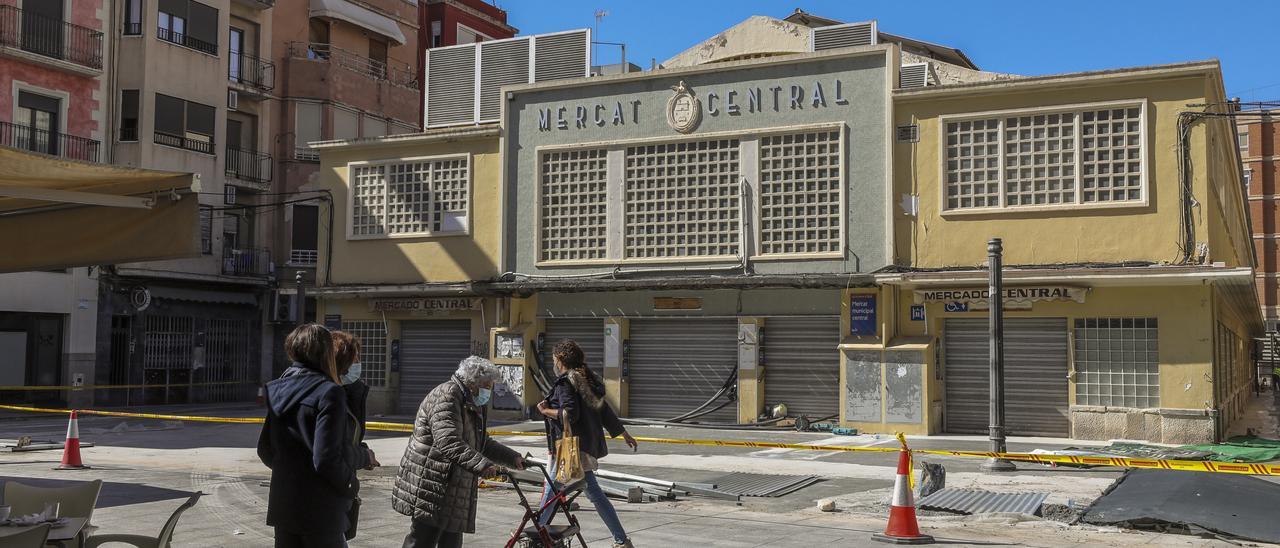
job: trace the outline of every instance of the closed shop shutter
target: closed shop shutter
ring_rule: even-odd
[[[1068,396],[1068,341],[1066,320],[1061,318],[1006,318],[1004,335],[1005,403],[1006,434],[1025,436],[1036,435],[1065,437],[1069,435]],[[984,318],[946,320],[944,338],[945,364],[944,368],[946,401],[944,422],[947,432],[985,434],[989,432],[989,355],[988,320]]]
[[[767,318],[763,330],[764,391],[766,407],[785,403],[791,416],[805,415],[812,420],[839,414],[839,355],[837,348],[840,338],[839,316],[805,318]]]
[[[471,320],[440,320],[436,321],[401,321],[400,382],[398,412],[404,414],[415,414],[424,397],[439,384],[450,378],[457,369],[459,362],[471,354]]]
[[[584,352],[587,366],[597,374],[603,376],[604,344],[604,322],[602,318],[572,319],[557,318],[545,320],[545,346],[543,354],[543,361],[550,379],[554,379],[552,352],[555,344],[565,339],[571,339],[577,342]]]
[[[669,419],[693,410],[710,398],[720,387],[737,366],[737,319],[676,319],[637,319],[630,322],[628,365],[629,369],[629,416],[638,418]],[[700,421],[732,423],[737,419],[737,403],[731,403],[718,411],[701,417]]]

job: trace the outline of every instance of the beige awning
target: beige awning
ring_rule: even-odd
[[[0,273],[190,257],[200,255],[198,196],[198,176],[193,174],[140,169],[67,160],[0,146],[0,255]]]
[[[364,7],[352,3],[347,0],[310,0],[309,16],[314,17],[325,17],[345,21],[376,33],[389,39],[397,45],[404,45],[406,40],[397,22],[389,17]]]

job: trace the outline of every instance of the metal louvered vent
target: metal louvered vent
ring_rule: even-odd
[[[480,104],[479,117],[480,121],[497,121],[500,115],[502,102],[501,86],[528,83],[529,75],[530,44],[528,40],[491,42],[480,44],[480,55],[481,63],[479,100]]]
[[[901,65],[899,77],[899,88],[903,89],[924,87],[929,85],[929,79],[930,67],[929,63],[911,63]]]
[[[878,34],[876,21],[863,22],[853,23],[816,28],[811,31],[811,43],[813,51],[817,51],[847,47],[874,45],[878,43]]]
[[[426,126],[436,126],[471,122],[475,121],[476,91],[475,87],[476,55],[474,44],[463,47],[445,48],[428,50],[427,73]]]
[[[545,35],[539,35],[428,49],[426,62],[427,88],[424,127],[436,127],[497,121],[501,115],[503,98],[501,89],[505,86],[560,79],[586,77],[590,61],[590,30],[584,29]]]
[[[558,79],[579,78],[588,76],[588,49],[589,34],[586,30],[566,33],[534,37],[535,59],[534,82],[541,82]]]
[[[907,142],[914,143],[919,141],[919,126],[915,124],[908,125],[896,126],[896,142]]]

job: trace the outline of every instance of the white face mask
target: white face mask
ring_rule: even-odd
[[[352,384],[358,380],[359,380],[362,370],[362,364],[359,362],[354,362],[350,367],[347,373],[341,377],[342,383],[343,385]]]

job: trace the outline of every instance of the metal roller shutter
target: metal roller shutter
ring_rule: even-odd
[[[603,376],[604,344],[604,320],[599,318],[575,319],[560,319],[545,319],[545,334],[544,363],[548,370],[549,375],[553,374],[552,350],[557,343],[565,339],[575,340],[579,345],[583,349],[588,367],[597,374]]]
[[[457,368],[460,361],[471,354],[471,320],[442,320],[438,321],[401,321],[400,384],[398,406],[398,411],[403,414],[415,413],[424,398],[430,391],[450,377]]]
[[[839,355],[837,348],[840,338],[839,316],[804,318],[767,318],[763,330],[764,391],[766,407],[785,403],[791,416],[805,415],[811,419],[837,415],[839,411]]]
[[[629,417],[668,419],[685,413],[699,406],[714,394],[737,366],[737,321],[733,319],[638,319],[630,321],[629,352],[627,358],[629,369]],[[737,418],[737,406],[733,403],[714,413],[701,417],[701,421],[735,423]]]
[[[1008,435],[1040,435],[1065,437],[1069,435],[1068,396],[1068,341],[1066,320],[1061,318],[1005,319],[1005,424]],[[946,320],[944,338],[945,360],[945,424],[947,432],[987,434],[989,418],[989,358],[988,321],[984,318]]]

